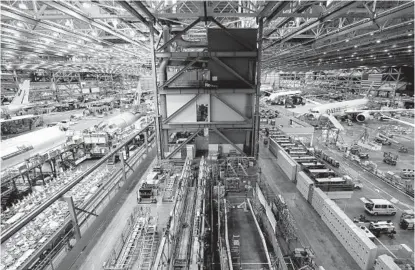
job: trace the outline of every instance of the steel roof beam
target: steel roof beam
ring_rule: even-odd
[[[149,17],[150,21],[155,22],[157,21],[156,17],[152,14],[142,2],[143,1],[132,1],[133,5],[134,4],[143,12]]]
[[[112,45],[112,43],[107,42],[92,38],[91,37],[78,32],[78,33],[65,28],[58,24],[52,22],[39,20],[34,18],[29,15],[11,7],[0,3],[1,11],[1,15],[7,17],[24,22],[41,27],[48,30],[54,31],[54,32],[74,37],[75,38],[81,39],[88,42],[99,43],[107,45]]]
[[[278,30],[280,27],[284,25],[291,20],[295,18],[293,17],[287,17],[277,24],[272,26],[274,29],[269,32],[264,34],[263,37],[267,37],[269,36]],[[302,5],[297,6],[293,12],[291,13],[301,13],[303,12],[310,7],[313,3],[313,1],[306,1],[301,4]]]
[[[320,50],[326,47],[330,47],[329,51],[325,51],[325,53],[329,53],[331,50],[333,53],[337,53],[335,50],[342,48],[342,52],[349,50],[356,50],[362,51],[362,47],[375,43],[374,37],[369,34],[364,34],[359,36],[353,37],[360,43],[348,42],[346,47],[344,40],[338,41],[328,44],[323,44],[319,47],[316,47],[312,49],[307,49],[307,50],[291,52],[291,54],[286,54],[281,57],[279,57],[277,61],[286,60],[291,58],[295,58],[307,56],[307,53],[311,53],[313,55],[322,55]],[[407,36],[408,35],[404,32],[408,29],[412,29],[412,25],[407,25],[407,23],[403,23],[404,27],[398,26],[393,26],[387,29],[382,32],[382,36],[378,36],[375,38],[383,41],[378,45],[374,45],[377,47],[384,47],[389,45],[389,43],[396,43],[395,39],[404,37],[408,37],[405,41],[413,41],[413,39]],[[340,48],[335,46],[340,45]],[[359,46],[356,48],[353,46]],[[363,48],[364,51],[366,48]]]
[[[160,34],[158,30],[153,27],[152,23],[148,22],[140,13],[128,3],[125,1],[120,1],[116,3],[120,4],[126,11],[127,11],[137,18],[144,24],[149,28],[151,27],[157,35]]]
[[[264,22],[264,26],[268,26],[269,23],[280,13],[285,9],[290,2],[288,1],[281,1],[283,2],[279,2],[279,4],[269,16],[268,15]],[[270,2],[272,2],[271,0]]]
[[[103,23],[90,18],[86,15],[81,13],[81,11],[73,6],[65,2],[54,2],[44,1],[42,2],[60,11],[72,16],[76,19],[80,20],[111,34],[132,44],[138,46],[147,51],[150,51],[150,49],[140,42],[135,41],[116,30],[113,29],[109,26]]]
[[[292,54],[294,49],[299,48],[303,48],[308,45],[310,47],[318,42],[321,42],[331,38],[335,38],[337,36],[346,34],[352,31],[354,31],[373,25],[375,22],[369,19],[365,19],[356,22],[352,24],[339,29],[339,30],[334,33],[330,33],[323,36],[317,38],[313,41],[308,41],[304,43],[294,46],[283,52],[283,53],[288,54]],[[391,10],[386,11],[378,15],[375,20],[387,20],[393,18],[397,16],[404,10],[408,10],[413,8],[414,3],[412,1],[404,4]],[[274,57],[266,59],[264,60],[270,60],[279,58],[281,56],[281,52],[280,54]]]
[[[342,2],[342,6],[336,6],[336,9],[333,11],[327,11],[326,14],[314,21],[310,21],[302,25],[299,29],[295,30],[284,36],[280,39],[271,43],[271,44],[265,47],[264,50],[293,38],[298,35],[303,33],[325,22],[333,19],[337,17],[341,14],[347,9],[351,8],[360,4],[360,2],[352,1],[348,1],[346,2]]]
[[[263,17],[268,16],[269,11],[273,9],[274,6],[275,8],[276,2],[272,1],[268,1],[261,11],[259,13],[257,16],[258,18],[262,18]]]

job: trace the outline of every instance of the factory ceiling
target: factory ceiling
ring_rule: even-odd
[[[172,45],[179,47],[182,51],[203,50],[196,44],[206,44],[206,27],[237,28],[257,28],[259,20],[263,20],[263,45],[262,66],[265,71],[311,71],[394,65],[413,65],[414,21],[414,1],[210,1],[178,1],[174,0],[156,1],[48,1],[32,0],[30,1],[1,1],[1,44],[2,70],[40,70],[88,72],[138,75],[150,72],[151,62],[150,27],[154,31],[156,42],[161,42],[161,33],[164,25],[169,25],[172,32],[182,34]]]

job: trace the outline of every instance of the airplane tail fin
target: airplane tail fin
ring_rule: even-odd
[[[19,87],[18,92],[14,99],[12,100],[11,104],[28,104],[29,102],[30,81],[31,80],[24,80],[23,83],[19,84]]]

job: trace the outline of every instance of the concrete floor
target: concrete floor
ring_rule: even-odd
[[[137,204],[136,189],[139,183],[140,179],[150,171],[155,162],[155,148],[149,152],[148,157],[142,162],[128,180],[127,184],[123,185],[119,192],[106,207],[101,214],[88,229],[76,246],[71,250],[57,269],[61,270],[76,269],[82,269],[89,270],[102,269],[102,265],[108,257],[114,245],[117,241],[126,224],[127,219]]]
[[[399,227],[399,221],[402,211],[407,209],[414,210],[414,202],[413,198],[389,185],[370,173],[364,170],[353,162],[342,158],[342,153],[332,148],[325,148],[324,151],[331,156],[341,162],[341,168],[347,172],[347,174],[356,179],[362,180],[363,188],[355,191],[351,199],[336,200],[335,201],[344,212],[352,219],[361,215],[366,215],[368,219],[383,220],[391,220],[395,225],[397,233],[394,240],[384,236],[382,236],[374,242],[379,245],[393,246],[395,245],[406,244],[414,251],[414,231],[401,230]],[[393,202],[398,211],[395,216],[384,216],[374,217],[368,216],[365,212],[363,202],[359,199],[363,197],[369,199],[386,199]],[[394,247],[388,247],[392,249]]]
[[[370,159],[378,165],[378,169],[385,171],[399,172],[403,169],[413,169],[415,164],[414,155],[414,132],[408,134],[395,136],[391,138],[399,143],[392,142],[391,146],[384,145],[380,151],[365,151],[369,153]],[[353,126],[348,126],[342,123],[345,130],[340,135],[340,140],[347,144],[350,144],[357,141],[363,133],[365,128],[367,128],[369,135],[369,140],[373,141],[374,138],[380,129],[381,130],[388,126],[393,126],[409,128],[407,125],[397,123],[392,121],[388,122],[373,120],[369,120],[368,122],[362,123],[353,122]],[[398,159],[397,166],[392,166],[383,162],[383,152],[391,152],[398,155]],[[398,152],[401,145],[408,148],[408,153],[402,153]],[[314,137],[318,139],[318,136]]]
[[[270,187],[275,194],[281,194],[284,198],[291,213],[296,222],[298,236],[303,245],[311,247],[315,254],[315,262],[319,265],[323,266],[326,270],[355,270],[360,268],[346,250],[333,234],[314,209],[302,196],[293,182],[289,181],[277,164],[275,156],[260,144],[259,161],[259,166],[261,167],[263,175]]]

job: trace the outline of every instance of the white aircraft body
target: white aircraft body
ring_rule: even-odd
[[[32,107],[28,100],[29,98],[30,85],[30,81],[28,80],[24,80],[23,83],[19,84],[19,88],[17,94],[10,104],[1,107],[1,113],[4,114],[8,114],[13,115],[24,109],[26,109]]]
[[[317,119],[322,116],[327,116],[333,123],[336,127],[340,128],[340,123],[333,117],[339,116],[343,116],[351,114],[356,114],[356,121],[363,122],[367,120],[372,118],[372,114],[376,113],[397,112],[407,111],[407,109],[392,109],[370,110],[366,110],[364,109],[370,101],[367,97],[362,99],[351,100],[345,101],[332,103],[319,105],[309,110],[313,117]],[[405,124],[413,126],[413,124],[404,121],[400,121]]]
[[[1,141],[1,154],[0,152],[1,160],[1,165],[2,169],[9,168],[24,162],[25,160],[38,154],[43,154],[58,147],[66,142],[66,133],[56,126],[53,127],[45,128],[38,130],[19,136]]]
[[[289,91],[279,92],[271,93],[267,100],[272,102],[275,101],[280,98],[285,96],[289,96],[298,95],[302,93],[302,91],[298,90],[292,90],[294,91]]]

